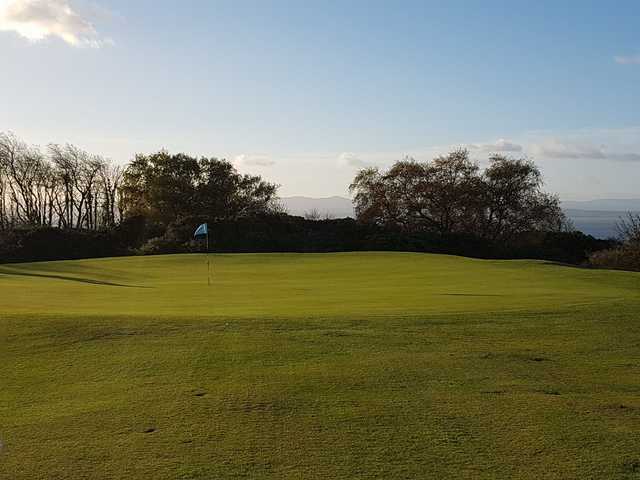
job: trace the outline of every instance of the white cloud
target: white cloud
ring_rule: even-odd
[[[270,157],[266,155],[240,154],[235,157],[233,163],[240,167],[269,167],[275,165],[276,162]]]
[[[615,62],[619,64],[627,65],[634,64],[640,64],[640,54],[636,54],[638,55],[624,56],[618,56],[614,57]]]
[[[338,165],[355,168],[367,168],[373,165],[368,162],[364,161],[355,154],[350,152],[342,152],[338,157]]]
[[[91,22],[79,14],[73,7],[70,0],[5,0],[0,6],[0,31],[12,31],[33,42],[40,41],[52,36],[58,38],[75,47],[88,47],[97,48],[114,43],[111,39],[101,37]]]

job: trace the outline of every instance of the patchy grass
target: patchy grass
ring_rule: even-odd
[[[323,255],[213,255],[214,281],[207,288],[205,259],[198,255],[111,259],[0,266],[0,478],[17,479],[404,478],[640,478],[640,274],[584,270],[528,261],[486,261],[435,255],[370,253]]]

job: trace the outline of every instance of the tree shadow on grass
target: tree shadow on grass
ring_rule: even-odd
[[[97,285],[132,288],[152,288],[147,286],[131,285],[105,281],[88,278],[67,276],[56,274],[42,273],[28,272],[8,267],[0,267],[0,275],[33,277],[40,278],[47,278],[81,283]]]

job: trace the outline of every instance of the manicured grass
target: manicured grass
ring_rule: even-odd
[[[447,256],[393,253],[317,255],[213,255],[213,284],[207,287],[205,258],[197,255],[109,259],[0,266],[0,479],[37,479],[398,478],[640,478],[640,274],[586,270],[530,261],[486,261]]]

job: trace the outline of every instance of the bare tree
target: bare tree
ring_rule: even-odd
[[[94,229],[112,226],[119,220],[118,199],[123,170],[99,156],[93,155],[72,145],[49,145],[46,156],[38,147],[30,146],[11,133],[0,133],[0,229],[16,224],[23,224],[43,226],[57,226],[61,228]]]
[[[101,164],[99,172],[99,187],[101,191],[102,199],[102,210],[101,223],[103,227],[111,227],[117,223],[120,219],[119,204],[119,189],[124,170],[121,166],[112,164],[111,162],[106,161]]]
[[[640,214],[635,214],[629,211],[626,218],[621,218],[617,224],[616,227],[620,240],[624,243],[630,245],[640,246]]]
[[[102,181],[110,176],[105,171],[107,163],[102,157],[91,154],[70,144],[63,146],[52,143],[49,147],[50,157],[55,167],[62,186],[62,199],[56,203],[59,217],[59,222],[61,227],[97,229],[100,223],[99,218],[102,196],[104,200],[104,188],[102,188]],[[110,202],[112,195],[112,186],[108,186]]]
[[[317,221],[321,219],[321,214],[316,208],[313,209],[304,213],[304,218],[307,220],[313,221]]]
[[[590,256],[590,263],[597,267],[618,269],[636,271],[640,271],[640,214],[629,212],[625,218],[621,218],[617,225],[619,238],[622,244],[614,248],[597,252]]]
[[[7,198],[8,180],[5,167],[2,156],[0,156],[0,230],[4,229],[8,227],[10,223],[10,221],[7,210]]]
[[[30,147],[11,133],[7,134],[2,133],[0,137],[0,161],[3,169],[5,197],[5,202],[9,202],[8,215],[5,209],[5,215],[11,216],[11,221],[19,223],[42,225],[46,216],[44,199],[46,186],[44,179],[47,174],[47,164],[45,158],[37,147]]]

